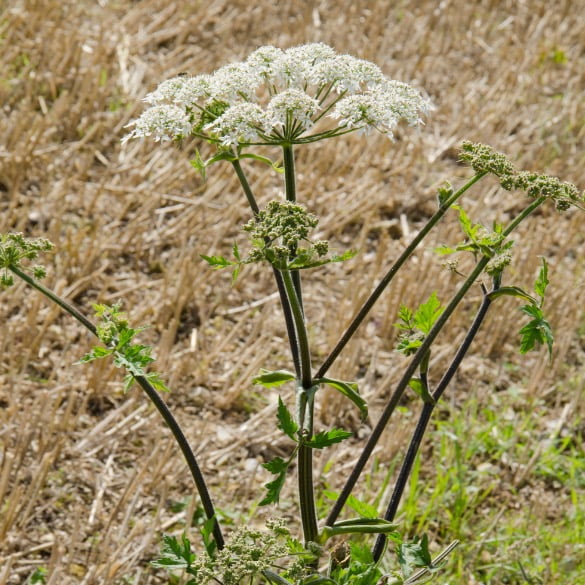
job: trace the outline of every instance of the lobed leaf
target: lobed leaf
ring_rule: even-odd
[[[282,430],[288,437],[297,442],[296,434],[299,429],[299,425],[294,420],[292,415],[279,395],[278,402],[277,418],[278,420],[278,428]]]
[[[340,442],[352,436],[352,433],[341,429],[334,429],[327,431],[322,431],[313,436],[310,440],[304,442],[305,445],[311,448],[321,449]]]

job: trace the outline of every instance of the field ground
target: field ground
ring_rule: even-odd
[[[228,254],[233,240],[244,242],[237,226],[250,217],[244,199],[227,165],[211,167],[205,184],[187,163],[196,144],[177,148],[137,142],[121,145],[125,125],[142,111],[141,98],[162,80],[182,72],[203,73],[244,57],[259,45],[289,46],[317,40],[377,63],[391,77],[425,90],[436,107],[420,132],[401,128],[394,143],[377,136],[352,136],[298,151],[299,196],[321,219],[319,232],[339,249],[359,248],[356,259],[315,273],[305,287],[315,362],[320,362],[380,275],[434,209],[437,189],[446,179],[459,186],[470,173],[457,162],[457,147],[464,139],[491,144],[524,169],[541,170],[585,188],[585,5],[582,0],[398,2],[352,0],[320,1],[3,0],[0,21],[0,230],[50,238],[58,248],[47,260],[47,284],[91,315],[91,303],[122,300],[134,324],[151,323],[141,339],[154,345],[158,367],[173,390],[167,398],[196,449],[225,520],[259,522],[265,512],[255,508],[268,475],[259,465],[288,447],[274,423],[276,394],[252,387],[250,379],[261,368],[290,368],[282,322],[270,275],[249,267],[232,288],[227,273],[206,268],[199,254]],[[498,303],[434,418],[399,518],[406,534],[428,532],[435,555],[454,539],[462,540],[437,582],[447,584],[513,584],[582,585],[585,581],[585,215],[574,210],[560,216],[550,207],[535,215],[516,239],[520,251],[506,279],[530,288],[542,255],[549,261],[552,289],[546,306],[557,336],[552,364],[544,350],[521,357],[516,351],[518,306],[510,299]],[[162,584],[165,575],[149,567],[164,532],[181,533],[199,513],[184,463],[156,413],[136,388],[123,395],[120,373],[108,363],[73,365],[91,347],[88,334],[21,282],[0,295],[0,585],[19,585],[43,567],[50,585]],[[401,302],[418,303],[435,290],[446,300],[459,281],[443,269],[432,247],[459,239],[455,216],[447,220],[382,300],[357,339],[348,346],[332,372],[339,379],[357,379],[371,409],[371,421],[361,428],[353,411],[329,396],[319,412],[319,423],[336,424],[355,431],[356,437],[317,464],[322,484],[336,490],[347,473],[404,364],[394,350],[396,313]],[[419,405],[413,397],[402,404],[398,418],[384,438],[359,492],[362,498],[377,502],[383,497]],[[463,201],[469,214],[481,222],[504,221],[523,203],[487,180]],[[481,296],[476,289],[441,339],[432,364],[436,372],[460,340]],[[281,192],[280,177],[267,167],[249,164],[245,167],[263,203]],[[298,521],[294,504],[270,512]],[[324,515],[329,503],[323,495],[317,504]]]

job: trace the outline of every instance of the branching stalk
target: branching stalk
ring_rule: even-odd
[[[484,290],[484,296],[475,318],[451,363],[432,394],[433,402],[425,402],[407,451],[386,511],[383,519],[390,521],[394,520],[417,454],[433,411],[438,401],[449,384],[470,347],[473,340],[477,334],[486,316],[491,303],[488,293]],[[387,538],[384,534],[380,534],[375,543],[372,553],[375,561],[379,560],[383,553]]]
[[[469,188],[483,177],[486,173],[477,174],[458,190],[451,195],[440,207],[438,211],[432,216],[387,272],[355,316],[333,349],[323,363],[316,374],[316,378],[323,377],[342,351],[384,291],[402,266],[413,253],[421,242],[451,207]]]
[[[347,480],[326,521],[326,525],[331,526],[336,521],[382,434],[399,401],[421,362],[437,336],[449,319],[460,302],[487,265],[489,258],[484,257],[479,260],[475,268],[465,281],[442,313],[413,357],[408,367],[389,400],[378,422],[375,426],[355,466]],[[503,232],[504,237],[508,236],[520,223],[545,201],[545,197],[541,197],[535,200],[516,217]]]
[[[216,516],[216,511],[212,501],[205,481],[195,456],[179,424],[159,394],[146,378],[142,376],[135,376],[134,378],[157,409],[168,426],[184,456],[192,476],[202,503],[207,518],[215,518],[213,532],[218,549],[223,549],[224,541],[220,526]],[[73,306],[63,299],[17,268],[9,267],[12,272],[55,303],[79,322],[97,338],[97,328]]]

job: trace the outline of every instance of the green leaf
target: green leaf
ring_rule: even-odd
[[[289,462],[278,456],[273,459],[267,462],[262,464],[262,468],[263,467],[273,474],[280,474],[288,468]]]
[[[444,308],[441,304],[435,292],[433,292],[426,303],[420,305],[414,314],[413,318],[413,322],[416,328],[426,334],[428,334],[437,320],[444,310]]]
[[[203,181],[206,182],[206,164],[200,156],[200,153],[197,149],[195,152],[195,158],[189,161],[191,165],[201,176]]]
[[[236,242],[233,243],[232,249],[234,257],[239,261],[241,261],[240,253],[239,250],[238,246]]]
[[[396,327],[403,330],[413,330],[412,318],[413,320],[413,313],[406,305],[402,304],[399,310],[398,316],[402,323],[397,322],[393,325]]]
[[[200,531],[205,548],[208,555],[212,558],[214,557],[217,548],[217,544],[213,536],[213,530],[215,526],[216,520],[215,514],[212,518],[207,518],[201,527]]]
[[[77,364],[87,363],[102,358],[107,357],[112,354],[114,350],[110,349],[100,346],[94,346],[91,351],[83,356],[78,360]]]
[[[253,378],[253,384],[257,385],[261,385],[267,388],[277,387],[291,380],[295,380],[296,378],[295,374],[285,370],[269,371],[270,370],[261,369],[259,374]]]
[[[413,542],[405,542],[399,545],[397,552],[399,561],[404,577],[408,577],[417,569],[423,567],[432,568],[432,560],[428,546],[428,538],[426,534],[420,539],[415,538]]]
[[[299,429],[298,424],[294,420],[290,412],[279,395],[278,402],[277,418],[278,420],[278,428],[282,430],[288,437],[297,442],[296,434]]]
[[[260,506],[268,505],[274,503],[278,503],[279,499],[280,493],[284,484],[286,476],[286,467],[273,481],[266,483],[264,487],[267,489],[267,494],[259,503]],[[266,463],[262,466],[266,467]]]
[[[314,380],[315,384],[325,384],[335,389],[354,403],[360,411],[362,420],[366,419],[368,415],[368,409],[366,401],[360,395],[357,383],[338,380],[332,378],[324,377]]]
[[[378,518],[378,513],[376,507],[366,502],[360,500],[356,497],[354,495],[350,494],[346,502],[346,505],[353,510],[362,518]]]
[[[535,293],[541,298],[540,306],[542,306],[544,300],[546,289],[549,283],[548,276],[548,265],[545,259],[546,258],[542,258],[542,266],[539,272],[537,280],[535,281],[534,288]]]
[[[304,442],[305,445],[311,448],[321,449],[342,441],[353,435],[352,433],[341,429],[334,429],[327,431],[322,431],[313,436],[310,440]]]
[[[46,581],[46,577],[48,570],[43,567],[39,567],[32,573],[26,582],[27,585],[45,585]]]
[[[238,263],[230,261],[222,256],[212,256],[200,255],[201,258],[205,260],[208,264],[216,269],[219,269],[232,266]]]
[[[170,390],[157,372],[151,372],[145,375],[146,378],[155,389],[160,392],[170,392]]]
[[[546,344],[548,348],[549,358],[552,357],[552,348],[554,340],[554,336],[550,324],[545,318],[541,309],[534,305],[526,305],[521,307],[521,311],[534,318],[528,324],[521,328],[519,332],[521,339],[520,353],[525,354],[534,348],[536,344]]]
[[[452,185],[447,181],[443,186],[438,189],[437,197],[438,199],[439,208],[442,208],[447,202],[454,192]]]
[[[195,559],[195,555],[191,551],[190,542],[184,533],[180,542],[175,536],[163,535],[163,545],[161,549],[161,558],[151,562],[152,566],[168,569],[185,569],[189,567]]]
[[[434,404],[435,402],[432,396],[429,392],[428,387],[420,378],[411,378],[408,385],[415,393],[427,403]]]
[[[333,255],[328,258],[324,258],[314,259],[315,255],[313,249],[301,249],[293,260],[287,263],[286,268],[288,270],[296,270],[313,268],[331,263],[343,262],[356,256],[358,252],[353,250],[350,250],[340,255]]]
[[[457,249],[446,245],[441,245],[434,248],[435,253],[439,254],[440,255],[447,255],[455,253],[458,251]]]

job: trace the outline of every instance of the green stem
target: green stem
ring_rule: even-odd
[[[281,274],[294,321],[297,342],[300,359],[300,382],[303,388],[307,390],[311,388],[312,384],[310,351],[306,326],[302,310],[293,281],[291,271],[287,270],[280,270]]]
[[[316,509],[314,497],[313,476],[312,449],[302,442],[311,438],[313,434],[314,399],[316,387],[305,389],[299,385],[297,389],[297,403],[298,417],[300,428],[300,441],[297,455],[299,499],[302,525],[305,543],[318,541],[318,531]]]
[[[135,379],[157,409],[168,426],[184,456],[190,470],[205,512],[208,518],[215,518],[213,532],[218,549],[223,549],[224,541],[220,526],[216,517],[216,512],[205,481],[195,456],[179,424],[165,403],[156,390],[145,377],[136,375]],[[54,302],[73,317],[95,336],[97,337],[97,327],[70,304],[60,297],[17,268],[9,267],[12,272],[32,287]]]
[[[294,322],[281,274],[275,267],[273,271],[279,294],[289,341],[293,362],[297,376],[300,376],[300,360]],[[255,197],[250,185],[238,159],[235,159],[231,161],[252,211],[256,216],[259,212],[259,208]]]
[[[315,377],[319,378],[324,376],[366,317],[379,298],[402,266],[413,253],[421,242],[441,219],[449,209],[469,188],[483,177],[487,173],[478,173],[473,177],[442,204],[439,209],[429,220],[390,268],[357,313],[333,349],[320,367]]]
[[[238,158],[230,161],[237,175],[246,197],[254,215],[257,215],[259,212],[259,208],[255,197],[244,173]]]
[[[347,480],[326,521],[326,526],[332,526],[338,517],[371,455],[411,379],[430,348],[435,339],[449,319],[469,289],[482,272],[489,261],[489,257],[482,257],[472,272],[462,285],[438,319],[417,351],[403,376],[399,382],[388,402],[378,422],[375,426],[355,466]],[[540,197],[520,213],[503,232],[503,236],[508,236],[520,223],[545,201],[546,197]]]
[[[287,143],[282,146],[283,154],[283,164],[285,179],[285,192],[286,200],[290,202],[296,202],[296,187],[295,164],[293,147],[291,143]],[[300,272],[297,270],[293,270],[291,274],[301,309],[303,310],[303,303]],[[297,250],[292,250],[290,255],[294,256]]]
[[[314,396],[315,391],[312,385],[310,351],[304,318],[296,292],[290,271],[284,270],[281,273],[295,322],[295,327],[299,348],[300,362],[301,366],[297,392],[297,416],[300,427],[301,443],[297,454],[299,498],[303,531],[305,542],[317,541],[318,532],[314,494],[312,454],[312,449],[303,444],[302,441],[310,439],[313,432]]]

